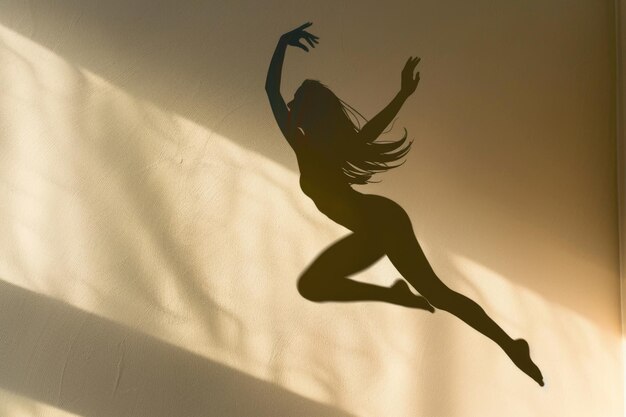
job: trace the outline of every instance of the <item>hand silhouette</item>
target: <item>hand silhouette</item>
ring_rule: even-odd
[[[417,65],[420,62],[421,58],[417,57],[409,57],[402,71],[401,76],[401,92],[405,94],[408,98],[416,89],[420,79],[420,75],[418,71],[414,77],[414,72]]]
[[[320,38],[304,30],[306,28],[312,25],[312,22],[308,22],[295,29],[282,35],[281,38],[289,45],[301,48],[307,52],[309,51],[308,47],[300,41],[303,39],[307,41],[310,46],[314,48]]]

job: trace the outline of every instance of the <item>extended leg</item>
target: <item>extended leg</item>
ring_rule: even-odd
[[[449,288],[436,276],[417,241],[410,230],[412,236],[399,239],[397,235],[388,251],[389,259],[409,283],[435,307],[442,310],[447,311],[456,316],[472,327],[491,339],[506,351],[514,340],[505,333],[503,329],[494,322],[478,304],[469,298]]]
[[[379,244],[363,235],[353,233],[333,244],[317,257],[301,276],[298,282],[298,289],[301,295],[307,299],[318,302],[329,301],[347,302],[352,301],[381,301],[409,307],[426,309],[433,312],[433,308],[423,298],[412,293],[403,281],[397,282],[390,288],[355,281],[347,278],[349,276],[366,269],[380,259],[384,254]]]
[[[396,207],[394,216],[390,217],[389,227],[385,232],[385,249],[388,257],[405,279],[436,308],[447,311],[459,318],[472,327],[498,344],[520,369],[543,386],[543,378],[539,369],[530,358],[528,344],[523,340],[514,340],[498,325],[494,322],[478,304],[469,298],[450,289],[436,276],[414,235],[410,221],[402,209]]]

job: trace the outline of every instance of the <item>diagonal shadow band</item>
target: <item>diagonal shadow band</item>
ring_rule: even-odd
[[[142,333],[53,299],[0,280],[0,387],[36,400],[86,417],[105,416],[161,417],[170,416],[350,416],[346,412],[312,401],[271,383],[266,382]]]

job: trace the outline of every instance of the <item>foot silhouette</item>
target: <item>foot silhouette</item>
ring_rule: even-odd
[[[541,386],[544,386],[543,376],[540,370],[530,357],[529,346],[527,342],[523,339],[514,340],[513,344],[508,354],[517,367],[534,380]]]

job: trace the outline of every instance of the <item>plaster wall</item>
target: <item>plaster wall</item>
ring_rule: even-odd
[[[19,0],[0,3],[0,412],[12,416],[345,416],[623,416],[616,155],[614,6],[610,1],[535,0],[523,2],[462,1],[382,2],[225,2]],[[347,232],[323,216],[299,189],[296,162],[274,122],[263,88],[267,66],[279,34],[309,20],[321,43],[312,53],[288,50],[282,92],[289,97],[304,78],[320,79],[367,117],[375,115],[398,90],[401,67],[409,55],[421,55],[421,83],[387,137],[400,136],[404,125],[415,142],[406,163],[361,191],[385,194],[406,208],[423,248],[439,276],[450,286],[475,299],[512,336],[526,338],[547,382],[543,389],[516,369],[498,347],[447,313],[428,314],[382,304],[313,304],[296,292],[296,278],[320,251]],[[388,286],[398,274],[385,259],[357,278]]]

